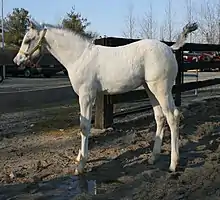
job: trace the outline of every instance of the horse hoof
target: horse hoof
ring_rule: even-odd
[[[175,172],[176,170],[176,164],[171,164],[169,168],[170,173],[171,172]]]
[[[160,156],[152,154],[148,160],[148,163],[151,165],[155,164],[156,160],[158,160],[158,157]]]
[[[79,162],[76,158],[74,161],[75,164],[79,164]]]
[[[84,170],[80,170],[76,168],[74,174],[74,175],[78,176],[76,175],[80,175],[84,173]]]

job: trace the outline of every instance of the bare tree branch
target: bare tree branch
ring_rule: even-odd
[[[165,32],[165,25],[163,24],[161,24],[160,29],[160,40],[163,41],[165,40],[164,36]]]
[[[146,38],[151,39],[156,37],[156,22],[153,17],[153,13],[152,2],[150,2],[149,9],[147,12],[145,12],[143,17],[140,23],[140,35],[142,38]]]
[[[185,0],[186,4],[186,9],[187,19],[188,23],[191,23],[193,21],[192,6],[192,0]],[[190,44],[192,41],[192,33],[190,33],[189,36]]]
[[[203,1],[200,6],[200,8],[197,13],[197,19],[199,22],[199,27],[200,27],[199,31],[203,41],[204,42],[215,44],[219,43],[220,41],[220,23],[219,25],[220,19],[220,1],[216,2],[217,1],[211,1],[203,0]]]
[[[128,14],[125,19],[125,31],[122,32],[124,33],[122,33],[124,37],[129,38],[134,38],[136,34],[136,17],[134,15],[134,6],[131,4],[128,8]]]
[[[163,21],[161,26],[163,26],[164,33],[167,33],[164,35],[164,39],[170,41],[174,38],[174,31],[173,20],[174,16],[173,18],[172,7],[172,0],[167,0],[167,7],[165,9],[165,21]]]
[[[168,19],[167,18],[168,22],[167,20],[168,26],[168,31],[169,37],[169,41],[172,41],[172,17],[171,8],[172,4],[171,6],[172,2],[171,0],[168,0],[168,9],[167,13]]]

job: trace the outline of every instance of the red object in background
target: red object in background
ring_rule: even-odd
[[[183,54],[183,58],[184,62],[188,63],[195,62],[209,62],[213,61],[216,62],[220,62],[220,56],[219,52],[188,52],[190,53],[185,53]],[[220,71],[220,67],[218,67],[217,65],[216,69],[214,68],[209,68],[207,64],[207,67],[200,69],[198,70],[201,71],[213,71],[217,70]],[[218,65],[220,66],[220,64]]]
[[[184,62],[189,62],[196,61],[197,62],[200,58],[200,54],[192,53],[184,53],[183,58]]]
[[[215,55],[211,52],[194,52],[190,53],[184,53],[183,58],[185,63],[186,62],[194,62],[205,61],[209,61],[213,60],[214,56]]]

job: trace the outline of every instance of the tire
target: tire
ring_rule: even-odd
[[[12,77],[17,77],[19,75],[16,73],[12,73]]]
[[[32,76],[31,70],[28,68],[27,67],[24,71],[24,77],[29,78]]]
[[[44,74],[43,73],[44,77],[49,78],[51,77],[51,74]]]
[[[0,75],[0,83],[2,83],[4,79],[2,75]]]

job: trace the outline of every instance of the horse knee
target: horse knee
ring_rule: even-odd
[[[177,122],[178,123],[179,123],[181,114],[180,115],[180,111],[176,108],[174,110],[174,117]]]
[[[180,117],[180,112],[176,107],[174,110],[174,115],[176,118]]]
[[[91,127],[89,120],[83,117],[81,117],[80,120],[80,127],[82,135],[87,136],[90,130],[90,125]]]
[[[155,118],[157,125],[161,125],[162,126],[164,124],[165,120],[165,116],[161,113],[162,114],[157,114],[156,113]]]

